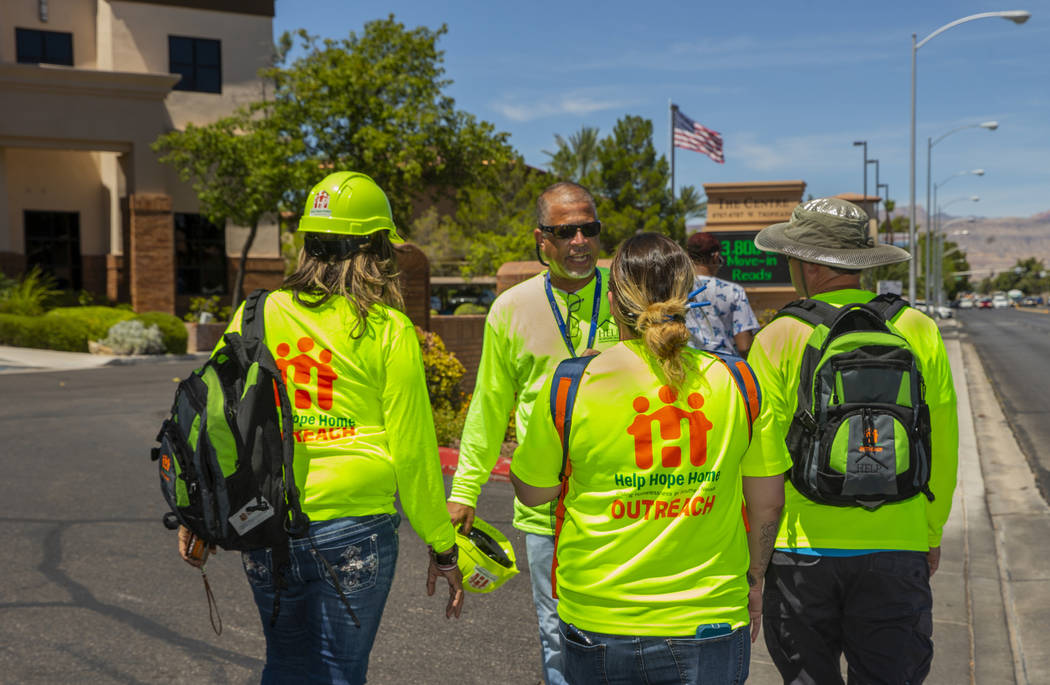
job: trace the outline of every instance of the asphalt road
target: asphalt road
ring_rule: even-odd
[[[962,340],[974,344],[1016,439],[1031,467],[1041,494],[1050,503],[1050,488],[1050,311],[1042,307],[998,310],[958,310]]]
[[[194,367],[188,363],[163,363],[63,372],[0,375],[0,430],[5,437],[0,453],[0,549],[0,683],[257,683],[265,655],[258,615],[236,553],[219,553],[208,562],[208,573],[225,629],[220,637],[212,633],[200,575],[177,558],[174,535],[160,524],[164,507],[155,466],[148,457],[157,429],[169,409],[175,382]],[[369,683],[535,684],[540,682],[539,649],[527,569],[491,595],[468,595],[461,620],[445,620],[443,596],[425,597],[426,550],[407,522],[401,524],[401,549],[395,581],[372,656]],[[484,489],[478,513],[508,534],[523,560],[524,540],[510,525],[512,492],[508,483],[490,483]]]

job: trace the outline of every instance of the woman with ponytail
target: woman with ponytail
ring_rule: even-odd
[[[690,348],[685,319],[694,273],[688,256],[675,242],[654,232],[634,235],[619,246],[610,269],[610,309],[619,327],[621,342],[595,357],[582,372],[572,409],[564,411],[565,379],[556,371],[539,395],[552,398],[550,406],[536,403],[529,433],[512,463],[512,479],[519,500],[533,506],[549,501],[561,522],[553,572],[569,683],[742,683],[747,677],[751,642],[757,637],[761,604],[761,583],[772,549],[783,499],[783,474],[791,465],[785,458],[765,456],[751,432],[758,430],[759,391],[744,361]],[[564,465],[562,434],[568,442]]]

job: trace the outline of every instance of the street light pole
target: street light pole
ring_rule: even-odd
[[[1021,25],[1031,17],[1030,13],[1022,10],[1009,11],[988,12],[971,15],[958,19],[939,28],[927,36],[921,41],[917,41],[917,34],[912,34],[911,114],[910,118],[909,191],[910,211],[909,246],[914,254],[916,229],[915,182],[916,140],[916,61],[918,49],[941,33],[961,24],[978,19],[997,17],[1007,19]],[[914,257],[909,263],[909,301],[915,301],[916,288],[915,281],[916,267]]]
[[[864,157],[863,168],[863,193],[864,199],[862,202],[866,201],[867,193],[867,166],[868,162],[867,153],[867,141],[854,141],[852,146],[863,146],[863,153]]]
[[[961,251],[958,246],[947,252],[944,251],[944,242],[946,238],[945,230],[952,224],[960,221],[975,222],[975,217],[958,217],[947,222],[943,226],[939,226],[937,237],[938,248],[937,252],[938,256],[935,269],[937,288],[935,295],[936,305],[938,309],[944,304],[943,297],[943,271],[944,259],[951,254]]]
[[[937,229],[934,235],[934,240],[939,242],[941,233],[940,218],[943,208],[957,202],[968,200],[976,203],[980,200],[979,196],[974,196],[954,198],[941,207],[937,207],[936,212],[936,216],[938,224]],[[927,309],[929,311],[930,303],[931,272],[927,271],[926,277]],[[928,240],[927,245],[927,254],[932,254],[931,247]],[[959,219],[953,219],[945,224],[945,226],[949,225]],[[970,172],[962,172],[949,178],[949,179]],[[938,274],[937,278],[940,279],[940,266],[936,269]],[[938,280],[938,293],[940,288],[940,280]],[[936,186],[935,184],[935,198],[936,196]],[[940,253],[938,248],[938,255]]]
[[[927,210],[928,217],[926,230],[925,253],[925,276],[924,291],[926,302],[930,302],[931,290],[931,280],[932,256],[933,252],[931,240],[931,236],[940,231],[940,210],[937,206],[937,189],[953,179],[965,175],[983,176],[985,172],[982,168],[966,171],[961,171],[954,174],[934,185],[933,202],[934,214],[931,218]],[[975,195],[972,201],[977,201]],[[937,227],[933,226],[936,221]]]
[[[996,130],[999,125],[997,121],[988,121],[980,123],[961,126],[953,129],[935,139],[928,138],[927,162],[926,197],[926,228],[927,248],[929,248],[930,240],[930,232],[933,222],[932,212],[936,210],[936,196],[931,205],[931,182],[932,160],[932,149],[935,145],[956,132],[972,128],[984,128],[991,131]],[[928,277],[930,265],[930,258],[926,259],[926,272]],[[974,172],[960,172],[959,176],[965,173],[978,173]],[[929,297],[928,289],[925,296]],[[930,250],[926,249],[928,255]]]
[[[879,159],[871,159],[866,161],[866,164],[875,164],[875,177],[876,191],[875,196],[879,195],[878,191],[879,179]],[[875,208],[876,236],[879,222],[879,214],[877,204]],[[867,201],[866,188],[866,182],[865,185],[865,202]]]
[[[894,244],[894,239],[892,223],[889,213],[888,203],[889,201],[888,184],[878,182],[876,190],[876,195],[880,195],[880,188],[885,190],[883,204],[885,211],[885,217],[889,233],[889,243]]]

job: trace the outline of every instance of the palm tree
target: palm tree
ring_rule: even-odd
[[[568,142],[559,134],[554,134],[557,147],[556,152],[543,151],[550,159],[548,165],[552,173],[564,179],[579,182],[597,167],[598,127],[583,126],[579,131],[570,135]]]

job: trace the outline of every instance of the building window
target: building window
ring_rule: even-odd
[[[82,288],[82,267],[79,238],[79,214],[74,212],[24,211],[26,270],[38,265],[44,272],[53,276],[59,289],[78,290]]]
[[[178,294],[201,295],[225,294],[227,290],[227,263],[224,227],[215,225],[199,214],[174,213],[176,264],[176,289]]]
[[[182,75],[181,80],[174,86],[174,90],[181,90],[214,93],[221,93],[222,76],[221,71],[221,43],[217,40],[174,36],[169,36],[169,72]]]
[[[20,63],[42,63],[73,66],[72,33],[16,28],[16,60]]]

